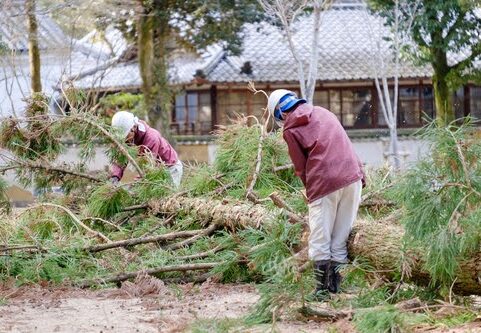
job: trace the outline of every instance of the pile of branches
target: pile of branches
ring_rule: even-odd
[[[256,309],[257,319],[267,320],[294,304],[303,309],[314,284],[311,269],[306,257],[307,207],[301,192],[302,185],[290,165],[286,147],[279,132],[267,132],[265,124],[247,125],[247,119],[241,118],[234,124],[217,132],[218,149],[215,162],[211,165],[188,166],[180,189],[174,189],[167,169],[144,157],[137,157],[135,148],[126,146],[112,129],[98,121],[92,115],[73,110],[70,115],[50,115],[41,96],[34,96],[25,118],[4,121],[0,130],[0,145],[11,153],[2,157],[6,163],[0,171],[16,170],[18,179],[25,184],[46,190],[43,198],[20,213],[18,217],[0,225],[0,272],[2,276],[15,278],[20,282],[52,281],[87,287],[118,284],[142,274],[149,274],[170,282],[197,282],[212,279],[223,282],[258,282],[262,297]],[[425,138],[432,141],[434,154],[401,177],[395,176],[392,171],[371,173],[363,200],[363,223],[357,223],[348,244],[355,264],[346,272],[347,284],[359,275],[379,286],[371,277],[389,284],[389,300],[394,301],[407,283],[427,285],[451,297],[452,292],[481,294],[479,278],[481,270],[479,250],[479,233],[474,222],[479,210],[479,168],[474,161],[481,146],[473,139],[469,125],[456,129],[427,128]],[[104,143],[112,162],[130,165],[142,178],[132,183],[115,185],[108,183],[108,174],[89,174],[84,164],[93,157],[93,141]],[[75,165],[55,164],[58,156],[65,148],[65,135],[81,146],[81,162]],[[48,191],[53,186],[62,187],[63,195],[54,195]],[[339,319],[340,312],[323,312],[323,317]],[[8,211],[8,198],[0,194],[3,210]],[[448,267],[442,270],[440,260],[449,260]],[[445,243],[428,241],[433,235]],[[0,190],[6,187],[0,181]]]

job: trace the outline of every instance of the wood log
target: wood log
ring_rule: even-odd
[[[174,196],[169,198],[161,200],[157,200],[149,202],[150,209],[154,211],[170,214],[175,214],[182,213],[195,216],[198,220],[220,225],[233,229],[251,227],[255,228],[268,227],[273,220],[274,213],[259,205],[254,205],[241,202],[229,202],[225,200],[216,200],[208,198],[194,198]]]
[[[373,267],[384,275],[389,278],[400,272],[403,263],[401,262],[402,258],[406,258],[405,263],[409,262],[409,269],[405,270],[408,274],[408,280],[414,283],[422,285],[427,285],[430,281],[429,273],[424,268],[423,253],[423,249],[412,249],[406,252],[402,251],[402,240],[404,231],[401,225],[393,223],[376,223],[360,222],[353,228],[348,243],[348,249],[351,257],[361,257],[367,260]],[[452,290],[458,294],[466,295],[473,294],[481,295],[481,252],[477,252],[459,263],[459,268]]]
[[[201,229],[199,230],[194,230],[180,231],[154,236],[150,236],[123,240],[102,244],[86,247],[85,250],[89,252],[98,252],[110,249],[119,247],[132,246],[149,243],[156,242],[161,242],[171,240],[178,238],[182,238],[195,236],[203,233],[206,229]],[[210,230],[211,228],[207,229]]]
[[[115,282],[119,282],[127,280],[135,277],[141,274],[154,275],[165,272],[181,271],[202,270],[209,270],[215,267],[219,263],[193,263],[191,264],[176,265],[164,266],[150,269],[142,270],[131,272],[125,272],[121,273],[101,279],[87,280],[82,281],[77,285],[81,288],[87,288],[92,286]]]
[[[404,263],[409,262],[409,269],[404,268],[406,275],[410,281],[424,286],[430,282],[430,275],[423,267],[422,249],[412,249],[404,254],[402,248],[403,227],[396,223],[387,221],[375,223],[359,221],[354,227],[348,242],[349,252],[352,258],[361,257],[365,259],[378,271],[382,272],[387,278],[391,278],[400,272],[403,264],[401,258],[408,258]],[[211,221],[217,224],[234,228],[251,227],[263,227],[272,222],[275,212],[271,212],[259,205],[241,204],[209,199],[181,197],[176,197],[150,203],[152,209],[172,214],[185,212],[197,216],[199,220]],[[481,251],[460,262],[460,267],[452,290],[459,294],[481,294]]]

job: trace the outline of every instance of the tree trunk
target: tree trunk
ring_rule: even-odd
[[[417,249],[409,250],[407,253],[403,252],[402,240],[404,232],[401,226],[395,224],[383,223],[358,223],[353,230],[348,241],[349,252],[351,257],[361,257],[367,260],[376,270],[381,271],[389,278],[399,274],[403,265],[400,258],[405,258],[405,263],[410,262],[409,269],[405,269],[405,274],[410,276],[408,280],[421,285],[427,285],[430,281],[429,274],[423,268],[423,253],[422,249]],[[459,263],[459,268],[453,288],[454,291],[460,294],[481,294],[481,252],[477,252]]]
[[[153,103],[149,110],[149,118],[155,128],[159,129],[162,135],[172,143],[173,139],[170,133],[170,124],[172,107],[171,100],[172,97],[168,80],[168,57],[167,44],[169,43],[170,31],[168,19],[162,11],[162,8],[156,8],[156,13],[154,25],[155,28],[153,37],[154,55],[152,67],[153,77],[153,88],[154,96]],[[191,123],[194,120],[190,119]]]
[[[146,8],[142,7],[139,12],[138,31],[138,47],[139,69],[142,80],[142,90],[144,97],[144,101],[147,112],[152,104],[153,96],[152,90],[153,90],[152,70],[153,54],[153,17]]]
[[[161,212],[164,214],[174,214],[183,213],[195,216],[200,221],[210,222],[212,224],[221,225],[233,229],[250,227],[255,228],[268,228],[273,220],[273,214],[265,208],[259,205],[254,205],[236,202],[231,203],[212,199],[199,198],[177,197],[174,196],[167,199],[149,202],[150,210]]]
[[[25,4],[28,24],[28,35],[29,57],[30,68],[31,82],[31,89],[32,93],[42,92],[40,66],[41,68],[40,59],[40,54],[38,42],[38,26],[35,11],[35,0],[27,0]]]
[[[448,86],[446,75],[442,72],[435,71],[435,73],[433,76],[433,82],[434,92],[436,111],[436,121],[439,126],[445,126],[452,122],[455,118],[454,111],[452,105],[452,99],[451,92]]]
[[[432,65],[434,70],[433,81],[434,96],[436,111],[436,123],[440,126],[445,126],[454,121],[455,117],[452,102],[452,97],[451,92],[448,86],[448,76],[450,68],[448,64],[447,55],[444,50],[434,48],[431,49]],[[440,31],[430,35],[435,45],[441,44],[443,40],[442,32]]]
[[[391,150],[393,162],[393,167],[394,165],[395,170],[399,170],[401,166],[401,162],[399,154],[399,147],[398,142],[397,127],[395,126],[391,128],[390,129],[390,134]]]
[[[400,274],[402,266],[406,277],[405,281],[409,280],[416,284],[427,285],[430,281],[429,273],[423,268],[423,249],[414,249],[404,252],[402,246],[404,231],[401,225],[385,222],[379,223],[358,221],[353,230],[348,241],[349,254],[352,258],[359,257],[366,259],[375,270],[382,271],[387,278],[391,278]],[[234,228],[268,228],[274,220],[274,216],[277,212],[269,211],[259,205],[241,204],[237,202],[230,203],[223,201],[199,198],[177,197],[172,197],[165,200],[154,201],[150,202],[150,209],[168,214],[182,213],[191,214],[201,221],[209,221],[218,225]],[[459,268],[453,290],[460,294],[476,294],[481,295],[481,251],[459,262]],[[409,268],[404,264],[410,262]],[[402,258],[406,259],[403,266]]]
[[[309,71],[307,79],[306,89],[305,93],[305,97],[308,103],[313,103],[318,70],[319,46],[320,23],[321,9],[321,4],[315,1],[313,12],[313,30],[311,48],[310,52],[311,54],[309,66]]]
[[[170,36],[168,17],[163,13],[161,4],[153,2],[152,7],[141,0],[142,7],[140,11],[138,26],[139,26],[138,39],[139,64],[142,81],[142,91],[144,95],[145,108],[148,116],[147,119],[151,126],[160,130],[161,134],[172,143],[173,141],[170,131],[171,95],[168,83],[168,62],[166,45]]]

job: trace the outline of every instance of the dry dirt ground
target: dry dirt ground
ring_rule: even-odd
[[[242,325],[240,319],[248,313],[259,297],[253,285],[227,285],[207,282],[201,285],[188,284],[167,286],[157,279],[145,276],[137,278],[135,282],[126,282],[118,289],[85,290],[68,287],[28,286],[17,288],[10,284],[0,284],[0,333],[9,332],[18,332],[27,333],[36,332],[47,333],[51,332],[78,333],[96,332],[100,333],[124,333],[139,332],[143,333],[166,332],[218,332],[213,323],[222,323],[226,318],[238,319],[228,332],[307,332],[334,332],[339,333],[356,332],[350,321],[342,320],[335,323],[291,320],[278,322],[275,326],[269,325],[250,327],[236,327],[236,323]],[[481,323],[477,321],[455,329],[425,328],[419,332],[453,333],[470,332],[481,332]]]
[[[195,328],[195,323],[202,319],[217,320],[228,318],[242,318],[257,301],[258,295],[252,285],[225,285],[213,283],[206,283],[197,286],[185,285],[166,286],[159,280],[144,277],[144,281],[124,284],[121,289],[106,289],[96,291],[57,287],[53,288],[36,286],[16,288],[11,286],[0,286],[0,332],[66,332],[71,333],[100,332],[105,333],[122,332],[188,332]],[[269,332],[274,330],[278,332],[324,332],[327,324],[312,322],[280,322],[274,328],[270,325],[249,328],[241,332]]]

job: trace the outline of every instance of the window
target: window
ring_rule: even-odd
[[[431,86],[415,86],[413,87],[399,87],[398,96],[397,123],[398,127],[418,127],[422,125],[422,122],[429,121],[434,118],[434,109],[433,90]],[[387,126],[381,107],[381,102],[379,101],[378,126]],[[391,99],[391,105],[394,106],[394,90],[391,86],[389,89],[389,95]]]
[[[329,107],[328,109],[336,115],[338,119],[342,122],[341,115],[341,94],[340,90],[331,90],[333,89],[329,90]]]
[[[423,107],[421,111],[421,116],[424,124],[427,121],[431,121],[433,120],[435,116],[434,111],[435,110],[434,106],[434,102],[433,89],[431,86],[427,87],[428,86],[423,86],[422,89],[422,103]]]
[[[343,126],[348,127],[366,127],[372,125],[372,118],[373,106],[371,102],[372,98],[370,89],[359,89],[355,90],[342,90],[342,120]]]
[[[452,101],[456,119],[459,119],[464,117],[465,113],[465,104],[464,87],[461,87],[461,88],[454,92],[453,97],[453,101]]]
[[[212,125],[211,103],[210,92],[206,92],[189,92],[176,95],[174,111],[171,127],[175,134],[207,134],[211,131]]]
[[[400,126],[419,126],[421,119],[420,114],[419,91],[418,87],[399,87],[398,115],[398,121]]]
[[[472,116],[475,120],[481,120],[481,87],[470,87],[470,112]]]

